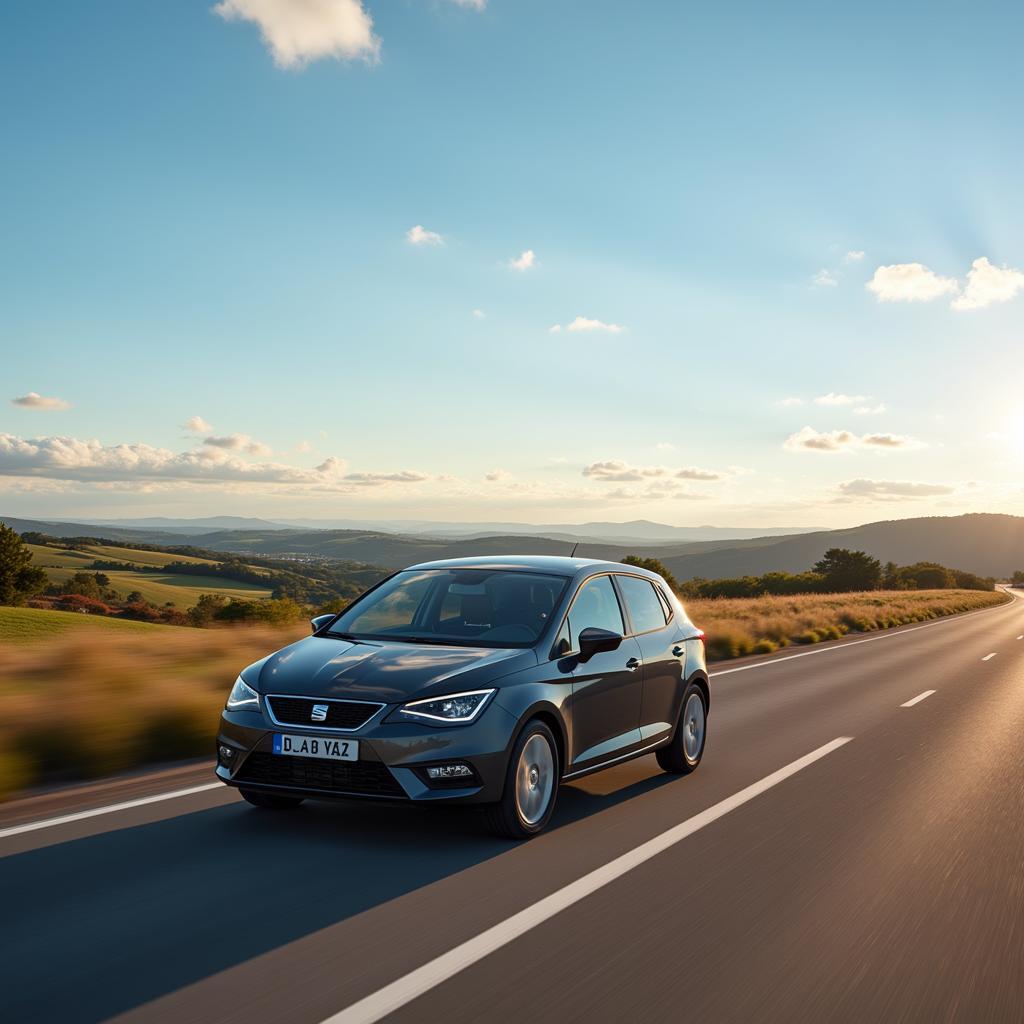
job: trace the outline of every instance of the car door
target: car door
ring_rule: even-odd
[[[572,773],[606,762],[637,748],[641,738],[639,727],[642,693],[641,659],[639,646],[635,640],[625,636],[616,650],[599,652],[583,663],[577,660],[573,668],[571,717],[572,727],[572,755],[568,771]],[[604,629],[623,635],[627,632],[615,588],[608,574],[589,579],[579,590],[568,613],[563,629],[569,655],[579,652],[578,635],[589,626]]]
[[[685,644],[668,602],[658,592],[655,584],[646,578],[618,573],[615,580],[635,641],[640,647],[642,664],[642,699],[640,721],[641,736],[645,745],[653,742],[671,732],[678,717],[685,671]]]

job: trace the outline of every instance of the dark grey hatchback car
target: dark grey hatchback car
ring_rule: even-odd
[[[228,697],[218,737],[218,777],[260,808],[291,808],[306,798],[361,797],[387,800],[484,804],[499,833],[524,839],[542,830],[552,816],[559,783],[653,751],[664,770],[685,775],[696,768],[703,754],[710,695],[702,635],[660,576],[630,565],[571,558],[523,556],[452,560],[422,564],[396,573],[359,597],[341,613],[313,619],[313,634],[243,669]]]

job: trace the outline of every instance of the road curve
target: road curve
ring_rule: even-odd
[[[722,667],[714,675],[708,751],[699,772],[681,780],[661,773],[649,757],[564,787],[551,831],[518,847],[486,836],[476,811],[311,803],[290,814],[261,813],[187,769],[167,778],[163,790],[87,794],[88,817],[54,802],[44,817],[66,820],[26,831],[24,817],[0,824],[4,1018],[13,1021],[289,1022],[538,1020],[560,1021],[1022,1020],[1024,1007],[1024,600],[1000,608]]]

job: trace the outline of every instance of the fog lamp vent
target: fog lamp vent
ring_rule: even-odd
[[[444,765],[427,767],[426,772],[429,779],[436,780],[442,780],[472,777],[473,772],[469,765],[458,763]]]

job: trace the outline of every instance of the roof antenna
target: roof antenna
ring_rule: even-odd
[[[580,542],[578,540],[575,544],[569,557],[572,558],[576,555],[575,554]]]

